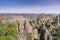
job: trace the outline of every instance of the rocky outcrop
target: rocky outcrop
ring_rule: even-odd
[[[53,16],[46,14],[40,14],[42,15],[38,16],[37,20],[39,24],[40,23],[41,34],[40,39],[41,40],[52,40],[52,37],[50,32],[51,32],[54,27],[53,24],[54,19],[53,21]]]
[[[25,18],[21,16],[13,16],[11,20],[8,22],[15,22],[16,23],[19,35],[18,40],[26,40],[26,37],[27,33],[32,33],[32,27],[29,22],[29,19]]]
[[[53,28],[54,28],[53,22],[54,20],[53,20],[53,16],[51,16],[50,14],[41,14],[36,18],[36,20],[34,19],[34,20],[32,20],[32,22],[31,22],[32,26],[36,32],[33,31],[34,34],[34,37],[35,39],[38,39],[37,34],[38,34],[38,32],[41,34],[41,36],[40,36],[40,40],[52,40],[52,37],[50,31],[52,31]],[[36,28],[38,31],[35,30]],[[40,31],[40,32],[39,31]],[[41,32],[42,32],[42,33]],[[43,35],[42,35],[43,34]],[[36,36],[35,35],[36,35]],[[46,37],[46,38],[45,37]]]

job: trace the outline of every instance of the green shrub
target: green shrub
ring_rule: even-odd
[[[12,23],[2,24],[0,22],[0,40],[17,40],[18,32],[17,33],[17,28],[15,24],[15,23],[10,22]]]
[[[60,40],[60,26],[58,25],[59,26],[52,31],[53,40]]]

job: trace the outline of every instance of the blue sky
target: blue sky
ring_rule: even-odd
[[[43,13],[41,12],[48,13],[60,13],[60,0],[0,0],[0,13]]]
[[[41,6],[45,6],[56,5],[60,5],[60,0],[0,0],[0,6],[24,6],[22,5],[27,6],[37,6],[35,5]]]

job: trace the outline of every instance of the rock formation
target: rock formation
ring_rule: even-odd
[[[7,21],[7,19],[6,16],[4,14],[0,14],[0,19],[2,21],[2,23],[5,23],[9,21],[9,22],[14,22],[16,25],[17,26],[17,30],[18,30],[18,40],[38,40],[39,39],[39,40],[52,40],[52,36],[50,32],[52,31],[53,28],[55,28],[55,26],[54,26],[57,23],[57,21],[59,21],[59,20],[56,20],[58,18],[54,16],[54,17],[52,15],[49,14],[45,14],[43,13],[38,16],[38,17],[30,20],[29,18],[26,18],[22,16],[13,16],[12,19],[10,19]],[[38,37],[38,34],[42,34],[40,35],[40,38]],[[28,39],[28,36],[30,39]],[[56,20],[56,21],[55,20]],[[31,38],[30,37],[31,37]]]
[[[32,27],[29,22],[29,19],[25,18],[21,16],[13,16],[11,20],[9,21],[11,22],[15,22],[16,23],[19,35],[18,40],[26,40],[26,37],[27,33],[32,33]]]
[[[34,19],[34,20],[32,20],[31,24],[34,30],[36,28],[38,30],[37,32],[34,32],[34,38],[38,40],[38,37],[36,36],[35,35],[37,35],[37,32],[39,32],[42,35],[40,36],[40,40],[52,40],[52,36],[51,33],[50,33],[54,27],[53,25],[53,22],[54,20],[53,20],[53,16],[51,16],[50,14],[41,14],[36,18],[36,20]],[[40,31],[40,32],[39,31]]]

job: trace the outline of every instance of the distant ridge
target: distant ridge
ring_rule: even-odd
[[[5,14],[7,17],[8,18],[10,19],[11,16],[16,15],[17,15],[30,18],[32,19],[34,16],[34,18],[41,14],[40,12],[40,14],[36,13],[35,14],[33,13],[2,13]],[[56,14],[58,13],[54,14],[53,13],[50,15],[55,16],[60,15],[60,14]]]

